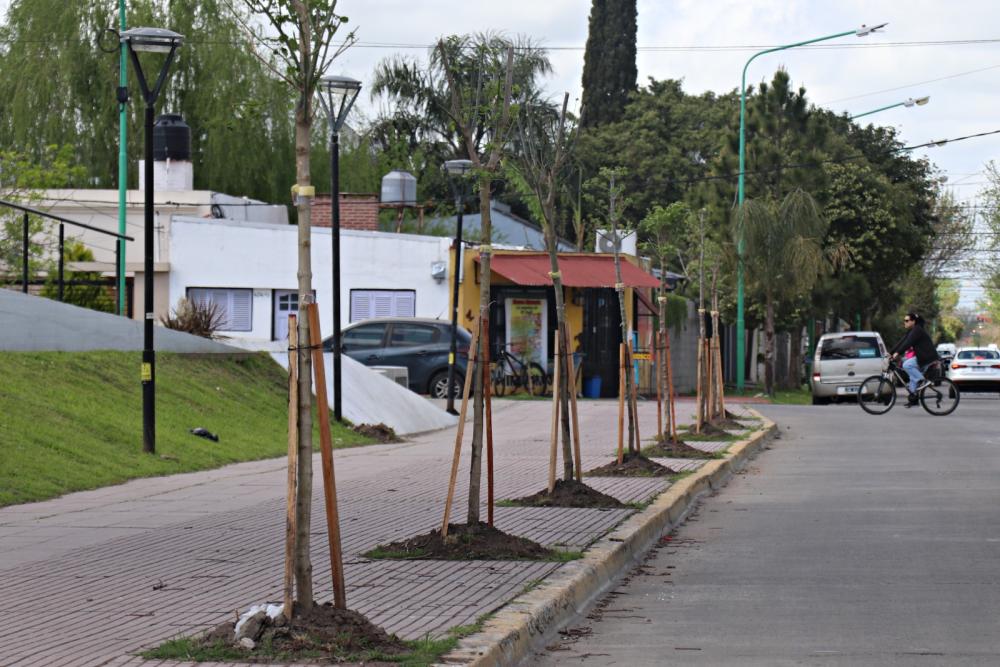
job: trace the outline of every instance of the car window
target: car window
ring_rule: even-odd
[[[870,336],[844,336],[822,340],[820,344],[820,360],[878,358],[880,354],[877,339]]]
[[[991,350],[983,349],[981,350],[964,350],[958,353],[957,359],[972,360],[993,360],[1000,359],[1000,353]]]
[[[440,338],[440,331],[437,327],[425,325],[404,323],[395,323],[393,326],[390,345],[394,347],[410,347],[431,344],[437,342]]]
[[[349,349],[374,348],[381,347],[386,327],[384,323],[371,324],[355,327],[343,333],[343,344]]]

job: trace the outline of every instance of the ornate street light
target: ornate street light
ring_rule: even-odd
[[[326,112],[330,129],[331,196],[332,256],[333,318],[333,357],[334,415],[337,422],[342,420],[341,322],[340,264],[340,236],[339,185],[339,133],[361,89],[361,82],[352,78],[341,76],[323,76],[317,90],[321,104]]]
[[[154,287],[153,254],[154,214],[153,205],[154,195],[153,144],[154,108],[177,50],[183,43],[183,36],[170,30],[159,28],[140,27],[128,30],[121,34],[120,40],[127,48],[137,76],[145,105],[144,191],[144,328],[141,376],[143,392],[143,450],[147,453],[155,453],[155,359],[153,335],[154,327],[154,313],[153,309]],[[138,57],[138,53],[157,53],[166,54],[154,84],[151,88]]]
[[[458,414],[454,405],[456,389],[455,372],[457,349],[457,327],[458,313],[459,279],[461,268],[463,233],[463,215],[468,183],[467,175],[473,167],[472,161],[467,159],[447,160],[442,167],[447,174],[454,198],[457,212],[456,234],[454,239],[455,255],[455,261],[452,276],[453,284],[451,330],[451,340],[449,356],[447,390],[447,411],[452,414]],[[467,368],[467,373],[472,370]]]

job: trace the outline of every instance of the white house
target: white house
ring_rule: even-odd
[[[297,277],[297,230],[296,226],[217,219],[174,216],[169,232],[170,260],[168,299],[173,308],[182,297],[195,301],[213,301],[223,309],[226,323],[220,333],[232,339],[231,343],[247,347],[280,349],[287,336],[287,317],[298,310]],[[448,261],[451,242],[449,238],[341,229],[341,324],[377,316],[448,317]],[[320,327],[325,337],[332,332],[332,241],[330,228],[312,229],[312,282],[320,314]]]

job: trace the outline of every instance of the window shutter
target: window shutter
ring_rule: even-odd
[[[393,316],[393,297],[392,293],[386,292],[382,292],[373,294],[374,306],[374,317],[389,317]]]
[[[351,290],[351,307],[350,318],[351,322],[361,321],[372,317],[371,310],[371,300],[369,291],[357,290]]]
[[[252,331],[252,290],[230,290],[231,304],[229,311],[229,323],[228,330],[235,331]]]
[[[394,316],[401,317],[415,317],[415,293],[408,291],[400,291],[395,293],[395,301]]]

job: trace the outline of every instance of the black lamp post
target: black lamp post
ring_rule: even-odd
[[[455,263],[453,273],[452,318],[451,325],[451,340],[449,358],[447,392],[447,411],[452,414],[459,414],[455,409],[455,395],[457,387],[455,381],[455,374],[457,347],[457,326],[458,312],[459,278],[461,271],[464,203],[467,195],[466,190],[467,181],[466,175],[472,168],[472,161],[467,159],[457,159],[444,162],[443,168],[448,175],[456,206],[457,213],[456,234],[454,242],[455,250]]]
[[[144,329],[141,377],[143,392],[143,452],[155,453],[155,359],[153,335],[154,327],[153,301],[154,295],[153,247],[154,222],[153,199],[154,195],[153,148],[154,107],[176,52],[183,42],[183,35],[165,29],[140,27],[129,30],[121,34],[120,41],[126,45],[138,79],[145,104],[144,189]],[[142,52],[162,53],[166,55],[155,83],[150,88],[137,54]]]
[[[318,87],[320,101],[328,116],[331,134],[330,145],[331,175],[332,274],[333,302],[333,357],[334,415],[337,422],[342,419],[341,321],[340,268],[340,241],[339,180],[339,133],[353,104],[361,91],[361,82],[352,78],[340,76],[323,76]]]

